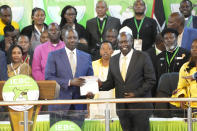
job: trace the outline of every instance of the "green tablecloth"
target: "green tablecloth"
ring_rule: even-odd
[[[187,123],[182,120],[173,120],[169,119],[165,121],[165,119],[163,120],[150,120],[150,131],[187,131]],[[82,128],[83,131],[105,131],[105,121],[103,120],[85,120],[84,124]],[[38,121],[36,125],[36,131],[49,131],[49,121]],[[111,120],[110,126],[110,130],[113,131],[122,131],[120,124],[118,120]],[[4,124],[0,123],[0,131],[11,131],[11,128],[9,124]],[[193,131],[197,131],[197,122],[193,122]]]

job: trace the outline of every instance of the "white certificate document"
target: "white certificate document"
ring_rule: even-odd
[[[92,76],[82,76],[84,77],[79,77],[85,79],[86,83],[82,86],[80,88],[80,92],[81,96],[84,95],[85,95],[89,92],[93,92],[91,93],[96,94],[99,92],[98,81],[98,77]]]

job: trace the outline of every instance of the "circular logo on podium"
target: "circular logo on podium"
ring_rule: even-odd
[[[50,131],[81,131],[80,127],[75,123],[71,121],[63,120],[65,121],[59,121],[52,125],[52,128],[51,126]]]
[[[14,76],[8,79],[4,85],[2,92],[2,96],[4,101],[19,101],[34,100],[38,100],[39,96],[39,89],[37,84],[31,77],[24,75],[16,75],[18,76]],[[21,106],[8,106],[12,109],[18,111],[24,111],[29,109],[34,105],[23,105]]]

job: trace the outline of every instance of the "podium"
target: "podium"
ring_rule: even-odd
[[[24,124],[25,126],[24,115],[28,115],[28,123],[26,123],[28,126],[28,131],[33,131],[36,123],[36,119],[41,107],[41,105],[37,105],[32,107],[27,111],[21,112],[20,111],[16,111],[10,108],[8,108],[10,117],[10,121],[11,125],[13,131],[23,131],[25,129]],[[59,93],[59,86],[56,85],[59,85],[55,82],[57,81],[46,80],[48,81],[36,81],[39,87],[39,100],[51,100],[57,97],[58,97]],[[0,81],[0,100],[3,100],[2,95],[2,90],[5,83],[5,81]]]

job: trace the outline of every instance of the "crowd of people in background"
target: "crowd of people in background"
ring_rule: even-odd
[[[180,3],[180,12],[174,12],[170,14],[166,27],[160,33],[157,29],[157,23],[153,18],[147,17],[145,13],[146,5],[143,0],[136,0],[133,5],[134,16],[125,20],[121,24],[120,20],[107,14],[108,8],[107,4],[104,0],[99,0],[95,8],[97,16],[91,19],[86,22],[86,28],[76,21],[77,11],[75,7],[71,5],[66,5],[61,12],[61,23],[52,23],[48,25],[44,23],[46,16],[44,9],[36,7],[33,9],[31,14],[32,24],[21,29],[18,24],[12,20],[12,11],[10,6],[4,4],[0,8],[0,81],[4,81],[13,76],[21,74],[30,76],[35,80],[55,80],[60,86],[60,94],[58,99],[82,99],[95,97],[94,99],[107,98],[170,97],[196,97],[196,81],[194,77],[190,78],[197,70],[197,17],[191,14],[193,8],[191,0],[182,0]],[[170,112],[162,114],[162,113],[140,110],[121,112],[121,110],[128,109],[160,109],[183,108],[185,103],[171,103],[172,105],[162,103],[153,105],[152,103],[126,103],[119,103],[110,105],[111,117],[113,118],[118,116],[123,130],[126,131],[149,131],[149,117],[153,114],[158,117],[171,117],[176,116],[183,117],[182,113]],[[81,115],[71,111],[74,110],[85,110],[89,109],[89,118],[104,118],[104,113],[105,105],[100,104],[90,105],[71,104],[67,105],[49,106],[49,111],[56,111],[67,110],[64,112],[59,112],[50,114],[51,125],[59,120],[66,119],[75,121],[81,127],[85,117],[85,113]],[[98,77],[98,83],[100,92],[97,94],[88,93],[85,97],[80,95],[79,87],[85,84],[85,80],[80,76],[94,76]],[[189,86],[192,93],[188,96],[188,90],[182,94],[178,93]],[[165,86],[161,84],[173,83],[174,86]],[[67,114],[74,114],[75,118],[68,117]],[[173,81],[170,81],[170,77],[177,78]],[[197,107],[196,103],[192,103],[192,107]],[[178,89],[174,92],[177,87],[178,84]]]

